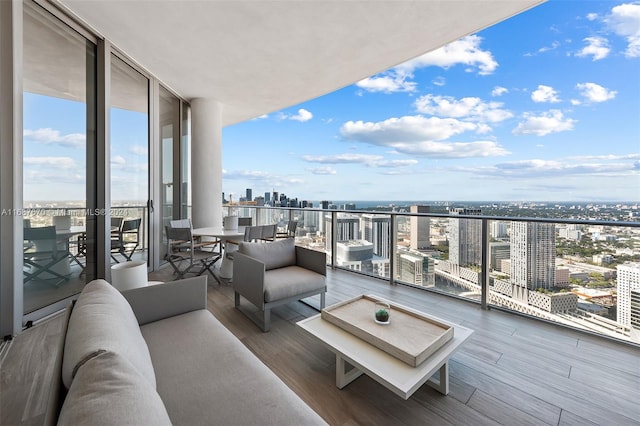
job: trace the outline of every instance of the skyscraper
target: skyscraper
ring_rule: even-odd
[[[617,306],[617,322],[624,326],[629,327],[635,325],[640,330],[640,304],[640,263],[630,263],[617,266],[617,289],[618,293]]]
[[[531,290],[539,288],[549,289],[555,286],[555,261],[556,255],[555,232],[555,223],[539,223],[511,221],[510,250],[510,261],[511,282],[517,286]]]
[[[452,262],[461,266],[470,265],[477,265],[481,263],[482,249],[481,245],[482,235],[482,225],[481,220],[471,219],[457,219],[451,218],[449,221],[449,260]],[[450,215],[481,215],[481,209],[454,208],[449,210]]]
[[[251,188],[247,188],[246,191],[246,196],[245,194],[246,201],[253,201],[252,190]]]
[[[414,250],[419,250],[428,248],[431,246],[430,239],[430,219],[427,217],[410,216],[410,248]],[[430,206],[422,205],[414,205],[410,206],[410,213],[430,213]]]
[[[366,214],[362,215],[361,228],[361,234],[363,239],[372,243],[373,245],[373,254],[374,254],[383,258],[389,258],[390,254],[391,237],[390,230],[391,216],[387,215],[381,215]]]
[[[357,215],[345,214],[339,214],[336,220],[337,222],[337,241],[339,242],[360,239],[359,229],[360,227],[360,219]],[[326,244],[325,246],[327,250],[331,250],[332,227],[331,214],[327,214],[324,219],[326,236],[325,240]]]
[[[411,250],[398,250],[396,257],[395,278],[400,281],[411,284],[427,287],[433,287],[435,284],[435,273],[434,260],[423,253]]]

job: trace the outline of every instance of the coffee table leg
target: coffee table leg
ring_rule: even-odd
[[[347,373],[346,369],[348,362],[343,359],[340,355],[336,354],[336,385],[340,390],[364,373],[353,366]]]
[[[447,395],[449,392],[449,373],[448,360],[440,368],[438,372],[438,379],[435,381],[433,377],[428,380],[427,383],[429,386],[435,389],[444,395]]]

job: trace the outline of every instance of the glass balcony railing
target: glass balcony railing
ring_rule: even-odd
[[[329,266],[385,280],[392,284],[407,285],[466,299],[483,306],[508,310],[628,342],[640,343],[640,222],[483,216],[471,210],[450,214],[280,208],[249,206],[233,206],[234,213],[241,217],[251,217],[254,225],[277,223],[279,231],[284,231],[289,220],[297,220],[296,244],[325,252]]]

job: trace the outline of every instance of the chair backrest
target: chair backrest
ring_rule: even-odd
[[[56,230],[55,226],[47,226],[43,227],[31,227],[23,229],[23,241],[29,241],[28,247],[25,247],[31,255],[39,253],[55,253],[58,249]]]
[[[265,225],[261,226],[261,235],[260,240],[274,241],[276,236],[277,231],[277,227],[276,223],[271,225]]]
[[[171,220],[169,225],[173,228],[192,228],[192,224],[191,219],[180,219],[176,220]]]
[[[295,236],[296,231],[298,223],[296,220],[292,220],[288,222],[287,231],[288,235],[291,236]]]
[[[262,230],[260,226],[246,226],[244,231],[244,236],[243,241],[248,242],[255,241],[260,239],[262,234]]]
[[[124,219],[121,217],[111,217],[111,228],[115,230],[115,229],[120,230],[120,228],[122,224]]]
[[[238,226],[252,226],[252,217],[239,217],[238,220]]]
[[[166,234],[168,240],[181,241],[192,241],[192,235],[191,228],[183,227],[177,227],[165,226]]]
[[[138,233],[140,227],[141,221],[140,217],[137,219],[124,220],[121,227],[121,232],[126,233]]]
[[[23,231],[24,236],[23,237],[24,240],[35,241],[53,240],[54,242],[56,239],[56,230],[55,226],[46,226],[44,227],[34,227],[24,228]]]

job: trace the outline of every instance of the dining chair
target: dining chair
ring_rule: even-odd
[[[23,255],[24,266],[23,271],[25,284],[33,280],[38,280],[47,282],[57,287],[63,282],[69,280],[69,277],[62,274],[54,268],[59,264],[69,261],[69,252],[65,244],[60,244],[57,238],[56,230],[55,226],[48,226],[44,227],[31,227],[23,229],[25,245],[25,249]]]
[[[218,280],[212,269],[215,263],[221,256],[218,252],[203,250],[205,242],[198,244],[194,239],[191,227],[173,227],[169,225],[165,227],[167,243],[165,259],[172,267],[178,279],[182,278],[188,273],[196,273],[196,275],[200,275],[208,270],[214,278]],[[207,242],[209,246],[212,243]],[[195,271],[194,268],[200,268]]]
[[[119,254],[123,256],[126,261],[131,261],[132,256],[140,243],[140,232],[141,218],[133,219],[123,220],[121,225],[117,233],[112,233],[111,242],[111,258],[117,263],[121,262],[115,257],[115,254]]]

